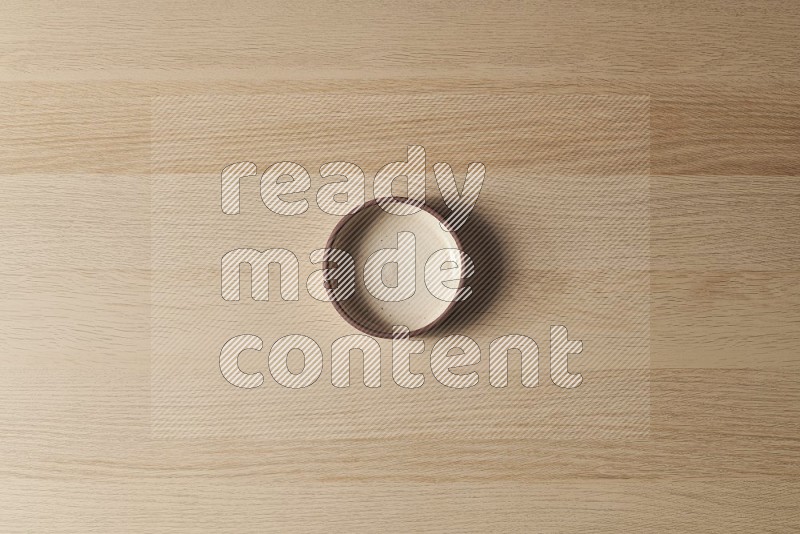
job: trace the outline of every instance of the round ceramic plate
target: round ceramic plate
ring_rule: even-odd
[[[428,206],[405,199],[381,199],[382,205],[411,206],[418,207],[420,211],[407,215],[395,215],[386,211],[374,200],[343,218],[331,233],[327,247],[346,251],[354,258],[356,269],[355,292],[350,298],[333,303],[340,315],[359,330],[376,337],[391,338],[394,326],[404,326],[408,328],[411,336],[422,334],[437,325],[450,313],[453,303],[432,295],[425,285],[425,263],[434,252],[446,250],[456,267],[451,274],[453,279],[462,279],[461,245],[455,233],[444,230],[440,224],[444,220],[441,215]],[[409,298],[399,301],[387,301],[377,298],[368,291],[364,282],[364,265],[368,258],[379,249],[398,248],[398,232],[412,232],[415,238],[414,262],[415,266],[414,293]],[[389,263],[381,272],[382,279],[388,287],[397,286],[397,266]],[[449,282],[458,288],[461,282]]]

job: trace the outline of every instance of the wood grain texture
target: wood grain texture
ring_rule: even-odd
[[[798,41],[800,6],[792,1],[608,2],[541,2],[344,4],[255,2],[51,4],[7,2],[0,8],[0,265],[3,293],[0,303],[0,532],[384,531],[792,531],[800,528],[800,351],[800,91]],[[150,355],[151,279],[151,98],[187,94],[326,94],[371,95],[595,94],[650,95],[650,230],[650,436],[642,440],[451,439],[152,439]],[[486,317],[475,328],[492,330]]]

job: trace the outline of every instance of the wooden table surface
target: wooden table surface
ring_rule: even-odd
[[[3,297],[0,302],[0,532],[525,531],[795,531],[800,529],[800,58],[800,4],[791,1],[625,2],[343,2],[56,2],[35,4],[13,0],[0,6],[0,224]],[[260,170],[294,145],[314,172],[324,156],[360,158],[346,147],[362,142],[366,171],[401,158],[405,140],[431,132],[429,151],[440,150],[461,174],[469,157],[487,158],[488,184],[480,204],[484,219],[497,222],[500,238],[521,245],[519,257],[535,257],[524,199],[536,189],[519,177],[527,164],[510,156],[505,145],[448,144],[448,134],[482,141],[481,125],[492,124],[495,135],[529,135],[532,148],[547,140],[518,122],[504,128],[490,102],[590,97],[646,99],[649,211],[636,228],[650,230],[647,251],[649,352],[647,433],[630,439],[612,436],[484,434],[480,417],[465,432],[371,435],[328,435],[310,415],[299,436],[277,437],[206,432],[214,414],[185,435],[153,435],[158,384],[153,379],[153,319],[160,317],[153,255],[163,222],[153,210],[153,193],[160,185],[151,153],[159,130],[152,103],[183,95],[299,99],[334,95],[357,103],[340,114],[288,130],[275,150],[258,153],[259,138],[249,145]],[[483,341],[524,328],[540,292],[523,290],[517,302],[479,316],[464,332]],[[283,308],[291,325],[325,313],[323,352],[333,333],[348,334],[326,303],[315,303],[304,293],[297,308]],[[440,108],[445,127],[435,114],[409,122],[397,101],[473,99],[472,107]],[[305,255],[336,220],[311,216],[286,246]],[[390,102],[384,115],[354,117],[378,132],[340,128],[358,102]],[[218,189],[220,168],[166,169]],[[566,134],[549,145],[554,170],[574,151]],[[309,394],[300,408],[337,395],[329,383]],[[496,215],[515,198],[516,215],[505,219]],[[526,272],[511,271],[506,277],[523,289]],[[510,178],[493,181],[492,170],[504,165]],[[606,145],[580,145],[597,159]],[[508,420],[524,419],[509,400]],[[448,393],[434,409],[457,402]],[[255,333],[274,339],[267,326]],[[220,350],[215,337],[209,362]],[[585,191],[573,180],[570,193]]]

